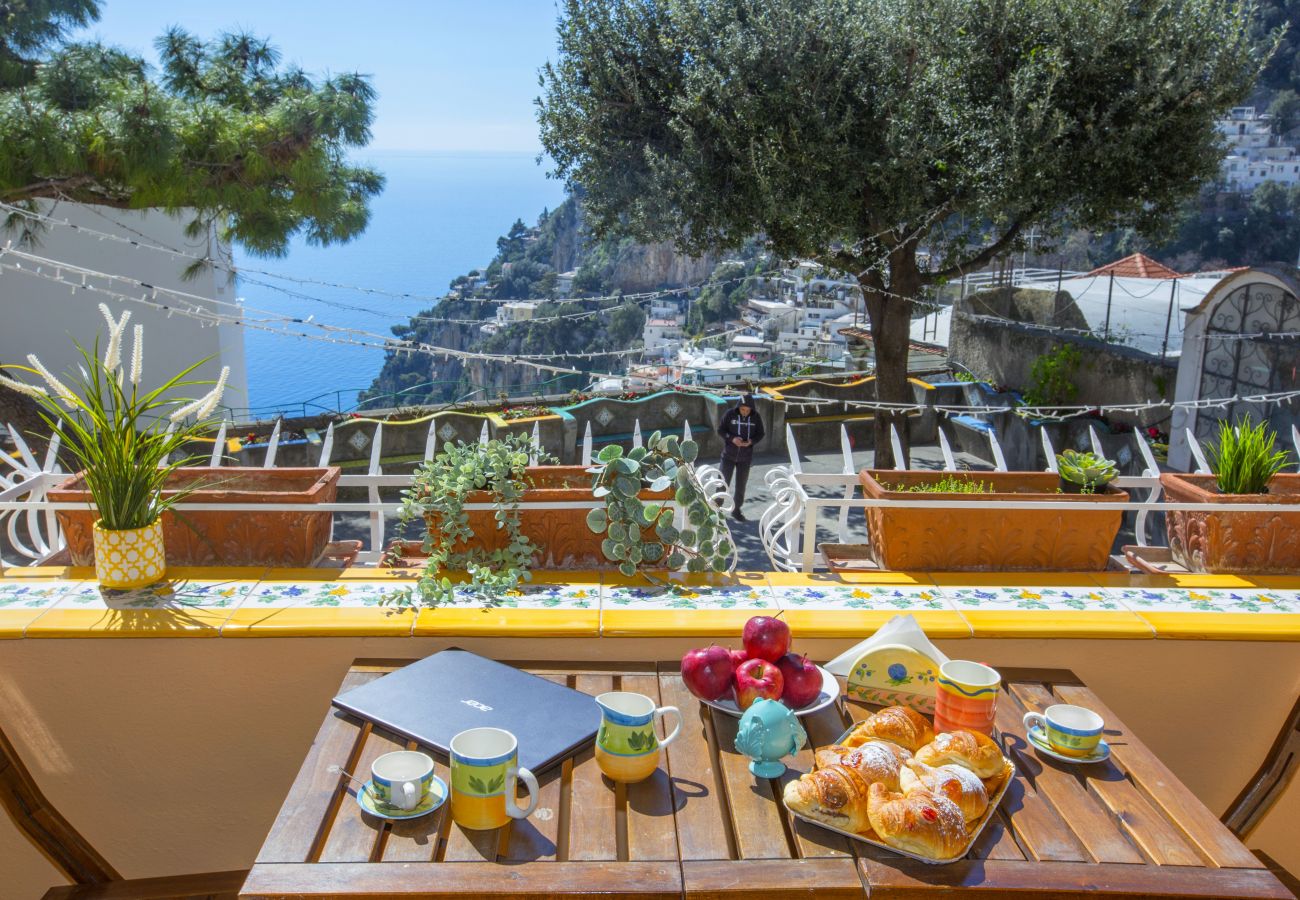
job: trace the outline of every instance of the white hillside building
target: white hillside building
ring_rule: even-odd
[[[1258,114],[1255,107],[1234,107],[1227,117],[1218,121],[1216,126],[1228,150],[1221,167],[1221,180],[1225,189],[1234,192],[1249,192],[1264,182],[1276,182],[1289,186],[1300,183],[1300,160],[1294,147],[1280,145],[1272,132],[1272,119],[1266,114]]]
[[[85,276],[86,285],[160,305],[178,306],[154,287],[186,292],[204,312],[240,317],[229,248],[221,244],[215,230],[194,240],[184,234],[193,213],[170,216],[156,210],[134,211],[64,202],[39,201],[38,211],[56,221],[44,224],[34,246],[18,245],[19,233],[0,228],[0,247],[12,242],[15,249],[53,261],[48,263],[21,262],[23,271],[13,271],[14,256],[0,256],[0,303],[4,324],[0,331],[0,363],[22,363],[33,352],[58,376],[80,364],[74,341],[89,349],[107,330],[97,305],[105,302],[116,317],[131,310],[129,327],[143,324],[145,336],[143,387],[151,390],[200,359],[211,358],[190,377],[215,381],[224,365],[231,369],[222,405],[240,411],[248,406],[243,325],[228,322],[206,326],[197,319],[79,287],[83,275],[60,267],[59,263],[120,278]],[[145,244],[150,243],[200,256],[212,249],[222,268],[208,267],[188,281],[183,273],[192,260],[99,236],[98,232]]]

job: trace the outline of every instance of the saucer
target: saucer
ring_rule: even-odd
[[[1076,764],[1088,764],[1102,762],[1109,758],[1111,750],[1108,744],[1104,739],[1100,740],[1092,755],[1081,757],[1072,757],[1058,752],[1051,748],[1041,730],[1036,727],[1028,730],[1027,738],[1037,751],[1062,762]]]
[[[377,800],[373,793],[373,781],[368,781],[356,793],[356,799],[363,811],[380,818],[391,820],[403,820],[421,817],[441,807],[448,797],[447,785],[442,779],[435,775],[432,779],[429,792],[413,810],[406,810],[390,806]]]

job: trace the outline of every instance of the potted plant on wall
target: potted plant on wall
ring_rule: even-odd
[[[526,435],[510,435],[503,439],[480,443],[445,443],[439,452],[416,470],[411,485],[404,493],[398,520],[400,528],[418,519],[426,522],[426,533],[417,553],[425,557],[422,574],[414,587],[396,592],[392,599],[407,605],[432,607],[451,602],[458,587],[491,607],[530,575],[530,567],[540,548],[524,531],[520,505],[533,483],[533,473],[544,467],[530,467],[530,441]],[[401,564],[414,550],[410,543],[398,541],[387,550],[385,561],[388,565]],[[463,571],[470,581],[460,586],[452,578]],[[491,504],[490,510],[466,510],[470,504]]]
[[[679,441],[677,437],[654,432],[644,446],[633,448],[625,454],[619,445],[608,445],[598,454],[593,495],[605,501],[605,507],[591,510],[587,515],[587,525],[594,534],[605,535],[600,548],[607,559],[617,565],[621,574],[630,578],[642,569],[684,570],[694,573],[729,571],[735,545],[723,512],[711,503],[690,466],[699,452],[694,441]],[[672,498],[682,510],[682,527],[676,527],[674,510],[665,501]]]
[[[1286,453],[1275,449],[1276,435],[1264,421],[1254,425],[1244,417],[1235,423],[1221,422],[1216,440],[1205,449],[1213,475],[1165,473],[1160,476],[1167,497],[1171,502],[1218,504],[1242,503],[1267,504],[1277,509],[1264,512],[1168,511],[1170,549],[1175,561],[1194,572],[1278,574],[1300,572],[1300,475],[1281,472],[1289,462]]]
[[[1063,493],[1078,494],[1093,494],[1104,488],[1117,477],[1118,471],[1114,462],[1097,454],[1067,449],[1056,457],[1058,474],[1060,478],[1060,487]]]
[[[123,335],[130,313],[115,321],[106,305],[99,306],[110,328],[103,359],[99,358],[97,340],[93,352],[76,345],[83,361],[80,374],[60,382],[33,353],[27,357],[30,366],[12,365],[3,367],[32,373],[45,381],[46,389],[4,377],[3,384],[35,399],[42,408],[42,418],[81,467],[80,477],[94,503],[93,544],[96,576],[103,588],[130,589],[154,583],[164,578],[166,562],[161,515],[191,492],[185,489],[163,492],[171,476],[196,458],[180,454],[186,444],[210,428],[229,374],[227,366],[215,382],[188,378],[205,360],[195,363],[151,391],[141,390],[143,331],[139,324],[134,328],[129,370],[123,360]],[[198,399],[172,397],[195,387],[211,388]]]
[[[877,563],[885,569],[924,571],[1103,571],[1122,520],[1122,510],[999,507],[1014,501],[1084,504],[1126,502],[1128,494],[1111,486],[1094,494],[1063,495],[1058,475],[1048,472],[995,472],[961,473],[909,470],[902,471],[863,469],[859,475],[865,498],[887,502],[867,508],[869,538]],[[931,507],[907,506],[905,502],[922,499],[945,500],[947,505]]]

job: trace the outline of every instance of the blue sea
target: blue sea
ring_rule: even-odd
[[[454,277],[487,265],[496,251],[496,241],[519,217],[531,226],[544,208],[555,208],[564,198],[562,184],[545,176],[545,164],[538,165],[534,154],[512,153],[371,153],[363,158],[387,176],[387,187],[372,203],[372,218],[365,233],[350,243],[323,248],[295,239],[287,258],[263,260],[236,249],[236,264],[245,271],[238,292],[248,306],[384,335],[391,335],[390,327],[427,308],[429,303],[272,279],[248,270],[256,269],[296,277],[423,295],[443,295]],[[245,337],[250,405],[255,413],[292,412],[308,403],[307,411],[352,407],[359,391],[369,387],[382,365],[384,351],[276,335],[246,328]],[[258,284],[254,280],[284,286],[296,296]]]

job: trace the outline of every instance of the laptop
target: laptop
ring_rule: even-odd
[[[593,741],[602,717],[593,697],[474,653],[457,649],[447,649],[340,695],[332,700],[334,706],[447,754],[451,739],[462,731],[477,727],[496,727],[512,732],[519,741],[519,764],[538,774]]]

